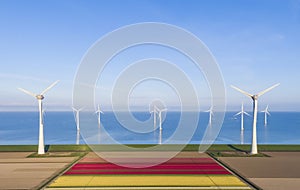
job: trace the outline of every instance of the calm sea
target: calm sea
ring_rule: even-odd
[[[268,125],[264,127],[264,113],[258,113],[257,134],[259,144],[300,144],[300,112],[273,112],[268,119]],[[113,113],[110,112],[103,114],[101,119],[102,125],[98,131],[100,135],[105,129],[111,136],[119,142],[125,144],[155,144],[162,142],[171,137],[174,132],[179,121],[180,116],[180,112],[168,112],[163,123],[163,131],[161,135],[158,129],[154,131],[142,134],[135,134],[122,127]],[[38,140],[38,112],[0,112],[0,145],[28,144],[37,144]],[[45,115],[44,124],[45,144],[76,144],[78,140],[73,112],[48,112]],[[234,117],[234,112],[227,112],[220,132],[214,143],[217,144],[250,144],[252,135],[252,117],[245,116],[244,121],[245,130],[241,134],[240,125],[240,117]],[[207,126],[209,117],[208,113],[200,113],[200,117],[197,129],[189,142],[191,144],[196,144],[200,143],[203,133]],[[137,119],[143,121],[152,116],[149,113],[137,112],[133,114]],[[85,141],[80,136],[79,143],[85,145]],[[100,143],[105,144],[105,140],[100,141]]]

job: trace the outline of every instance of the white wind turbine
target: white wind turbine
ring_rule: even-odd
[[[241,131],[245,130],[244,129],[244,114],[250,116],[247,112],[244,111],[244,107],[242,102],[241,111],[234,115],[235,116],[241,115]]]
[[[156,106],[153,106],[153,110],[148,112],[153,113],[154,121],[153,122],[154,126],[154,130],[156,128],[157,124],[156,125],[157,119],[156,118],[157,110]]]
[[[156,108],[158,111],[159,122],[160,132],[162,129],[162,112],[163,112],[167,111],[166,107],[165,109],[158,109],[156,106]]]
[[[43,118],[43,112],[42,101],[44,98],[45,93],[48,91],[58,83],[60,81],[57,81],[53,83],[43,91],[39,94],[35,94],[22,88],[18,88],[18,89],[27,94],[34,97],[38,100],[39,110],[39,139],[38,150],[38,154],[45,154],[44,145],[44,135]]]
[[[276,87],[281,84],[278,83],[278,84],[271,86],[271,87],[264,90],[254,95],[253,95],[238,88],[232,85],[231,86],[231,87],[240,92],[249,97],[253,100],[253,122],[252,139],[252,143],[251,154],[256,154],[258,153],[257,148],[257,138],[256,131],[257,117],[258,101],[258,97],[262,96],[262,95]]]
[[[267,123],[267,115],[271,115],[270,114],[268,110],[269,106],[267,105],[268,106],[264,109],[266,110],[260,111],[264,113],[264,124],[266,127]]]
[[[213,107],[211,106],[209,110],[205,111],[206,112],[210,113],[209,114],[209,125],[211,125],[212,121],[212,116],[214,115],[213,112]]]
[[[75,110],[76,115],[75,113],[76,117],[75,118],[77,131],[80,131],[80,115],[79,115],[81,110],[84,108],[77,109],[73,107],[72,108],[74,112]]]
[[[98,126],[100,129],[101,121],[101,114],[103,114],[102,109],[101,111],[99,104],[95,113],[98,115]]]

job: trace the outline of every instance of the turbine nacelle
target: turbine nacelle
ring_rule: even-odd
[[[252,100],[254,101],[258,99],[258,95],[255,95],[251,96]]]
[[[39,100],[43,100],[44,98],[44,96],[42,95],[36,95],[36,98]]]

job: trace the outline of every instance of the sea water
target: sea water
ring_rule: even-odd
[[[101,125],[99,129],[97,125],[90,127],[99,134],[99,140],[95,143],[106,144],[111,142],[100,136],[104,131],[112,137],[116,142],[123,144],[155,144],[164,143],[168,141],[176,131],[181,116],[181,112],[168,112],[165,116],[162,126],[163,130],[159,130],[159,121],[157,120],[157,128],[150,132],[138,134],[126,129],[118,120],[113,112],[107,112],[101,116]],[[272,115],[268,117],[268,124],[264,126],[264,113],[258,113],[257,128],[257,136],[259,144],[300,144],[300,112],[272,112]],[[0,145],[34,144],[38,144],[38,128],[39,124],[37,112],[0,112]],[[44,116],[44,130],[45,144],[77,144],[75,143],[86,144],[85,135],[77,136],[76,124],[73,112],[47,112]],[[240,116],[234,117],[234,112],[226,112],[221,129],[213,143],[216,144],[250,144],[252,136],[252,121],[253,117],[244,116],[244,132],[240,128]],[[207,127],[209,120],[209,113],[199,113],[199,120],[191,138],[188,142],[190,144],[200,144]],[[138,121],[153,120],[153,116],[147,112],[136,112],[132,114]],[[186,130],[190,130],[190,123],[185,123]]]

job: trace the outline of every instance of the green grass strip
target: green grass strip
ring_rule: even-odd
[[[89,152],[93,150],[87,145],[66,145],[45,145],[46,152]],[[249,152],[252,146],[248,145],[232,145],[213,145],[209,147],[208,152],[231,152],[229,151]],[[279,151],[300,152],[300,145],[258,145],[258,151]],[[0,145],[0,152],[36,152],[38,147],[37,145]],[[100,151],[123,151],[122,146],[118,145],[92,145],[93,149]],[[177,151],[179,145],[161,145],[163,151]],[[198,151],[200,145],[194,144],[186,145],[183,151]],[[137,151],[141,151],[141,149],[150,147],[156,145],[138,144],[134,145],[126,145],[137,149]]]

